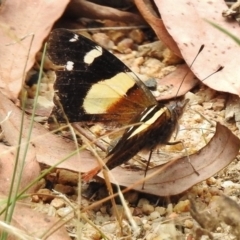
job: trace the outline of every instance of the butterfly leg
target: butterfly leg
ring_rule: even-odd
[[[174,142],[169,142],[165,144],[168,145],[173,145],[181,143],[183,146],[183,147],[185,150],[186,155],[188,159],[188,161],[192,168],[195,173],[199,176],[200,175],[196,169],[194,167],[191,162],[187,149],[185,146],[183,141],[178,141]]]
[[[153,150],[154,149],[152,149],[149,154],[148,161],[145,169],[144,176],[144,180],[145,178],[147,173],[151,158]],[[142,189],[143,191],[145,184],[145,180],[142,185]]]

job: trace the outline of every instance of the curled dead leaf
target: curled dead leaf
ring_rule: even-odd
[[[189,156],[191,161],[191,165],[187,157],[180,158],[170,162],[163,166],[156,167],[152,169],[148,170],[147,177],[144,190],[142,190],[142,184],[144,173],[144,171],[132,171],[118,167],[112,170],[110,176],[111,181],[114,183],[143,192],[161,196],[167,196],[179,194],[185,191],[194,185],[210,177],[228,165],[238,155],[240,144],[240,139],[233,134],[228,128],[218,123],[217,123],[215,135],[207,145],[195,154]],[[198,174],[193,170],[192,165],[198,173]]]
[[[78,18],[99,19],[104,20],[109,19],[114,21],[127,22],[142,24],[145,21],[138,15],[130,12],[124,11],[119,10],[112,7],[106,6],[89,1],[81,0],[74,1],[70,1],[70,2],[66,10],[65,16],[66,15],[72,18]],[[81,9],[81,11],[78,10]]]
[[[158,37],[164,44],[174,52],[177,56],[181,57],[181,53],[176,43],[171,36],[165,27],[163,22],[157,15],[154,11],[151,5],[150,1],[136,0],[135,1],[135,3],[138,9],[141,13],[143,17],[153,29]],[[148,4],[145,3],[147,2]]]

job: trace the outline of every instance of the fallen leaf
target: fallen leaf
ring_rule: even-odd
[[[217,123],[215,135],[207,145],[195,154],[189,156],[191,163],[190,165],[188,158],[186,157],[172,161],[163,166],[153,168],[147,171],[147,181],[145,181],[145,187],[142,191],[142,182],[144,174],[144,171],[135,171],[124,169],[120,167],[113,169],[109,175],[110,175],[111,182],[136,190],[147,193],[162,196],[167,196],[179,194],[185,191],[194,185],[210,177],[228,165],[238,155],[240,144],[240,139],[235,136],[228,128],[218,123]],[[193,170],[192,165],[198,173],[198,174]]]
[[[0,144],[0,153],[1,151],[0,158],[0,195],[8,195],[16,162],[15,163],[16,158],[17,150],[15,147],[9,147],[2,144]],[[28,150],[27,155],[24,159],[24,166],[21,178],[20,185],[20,190],[24,189],[27,185],[39,176],[41,171],[39,164],[36,160],[35,152],[33,147],[29,146]],[[24,147],[20,152],[19,162],[18,164],[16,177],[18,178],[21,167],[21,166],[23,159],[23,155]],[[36,188],[36,186],[32,186],[27,192],[34,192]],[[16,180],[15,183],[17,182]]]
[[[195,86],[199,81],[195,78],[193,73],[191,71],[188,66],[184,64],[185,65],[180,65],[176,68],[177,69],[163,78],[156,81],[158,82],[158,87],[164,87],[164,89],[168,89],[167,90],[163,92],[162,91],[160,96],[155,98],[159,101],[160,100],[164,100],[174,98],[181,96],[185,94]]]
[[[14,211],[13,218],[11,224],[21,231],[22,229],[25,233],[27,235],[33,239],[46,239],[42,238],[46,233],[50,231],[55,230],[56,231],[51,232],[51,235],[47,237],[48,240],[53,240],[57,239],[59,240],[63,239],[66,240],[71,239],[68,234],[66,230],[62,225],[64,225],[64,224],[63,220],[59,222],[59,218],[47,216],[45,213],[38,212],[33,210],[33,208],[25,203],[17,203],[15,208]],[[8,239],[20,239],[10,235]]]
[[[193,1],[181,0],[177,1],[169,0],[161,1],[155,0],[156,5],[161,15],[164,24],[167,30],[177,44],[184,58],[189,66],[192,62],[197,53],[201,45],[204,43],[205,47],[191,68],[194,74],[201,80],[205,79],[208,76],[216,71],[220,66],[224,66],[223,70],[207,78],[203,83],[212,88],[218,91],[222,91],[240,95],[240,73],[238,70],[240,63],[239,54],[240,56],[240,48],[232,39],[212,26],[203,19],[206,19],[217,24],[236,36],[240,36],[240,30],[237,22],[227,21],[222,17],[222,11],[227,8],[226,4],[223,0],[201,1]]]
[[[152,28],[158,37],[164,44],[174,52],[177,56],[181,57],[181,53],[176,43],[172,38],[168,31],[166,29],[163,22],[157,15],[154,10],[149,1],[140,0],[136,0],[134,1],[138,9],[144,18]]]
[[[31,136],[31,145],[34,146],[36,156],[36,160],[41,163],[44,163],[50,166],[57,164],[76,150],[76,146],[74,142],[63,138],[52,133],[47,130],[40,124],[35,122],[33,128]],[[21,114],[22,114],[21,110],[8,99],[0,92],[0,122],[4,120],[10,112],[10,115],[1,125],[5,137],[8,142],[11,146],[17,146],[17,138],[20,132]],[[97,165],[96,159],[89,151],[85,150],[80,150],[76,155],[76,153],[72,156],[58,165],[59,168],[63,168],[76,171],[83,172],[89,171],[92,167]],[[30,123],[30,117],[25,114],[25,118],[23,124],[22,143],[26,142],[28,134]]]
[[[66,11],[65,15],[72,18],[78,18],[99,19],[104,20],[109,19],[114,21],[125,22],[129,22],[134,23],[141,24],[145,21],[139,15],[129,12],[125,11],[121,11],[117,9],[110,7],[97,4],[93,2],[84,0],[79,0],[77,1],[71,1],[66,10]],[[81,11],[78,10],[81,9]]]
[[[60,16],[63,12],[69,0],[60,1],[29,1],[21,2],[15,0],[11,1],[3,1],[1,4],[0,27],[0,44],[1,46],[0,51],[1,65],[0,88],[3,93],[11,99],[16,100],[22,86],[23,80],[26,73],[33,65],[35,62],[35,56],[42,46],[43,41],[49,33],[54,23]],[[34,34],[33,42],[31,46],[32,34]]]

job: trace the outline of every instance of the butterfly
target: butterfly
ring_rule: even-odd
[[[140,79],[123,63],[116,57],[108,51],[87,38],[71,31],[64,29],[56,29],[51,32],[48,42],[48,55],[50,59],[56,66],[56,80],[54,86],[55,94],[54,101],[55,105],[53,112],[59,121],[64,121],[65,115],[70,123],[77,122],[102,122],[106,124],[120,124],[129,126],[118,141],[107,154],[105,160],[107,168],[111,170],[117,166],[129,160],[142,150],[147,150],[152,151],[158,144],[167,144],[177,125],[178,120],[182,114],[187,101],[179,101],[165,105],[161,102],[157,102],[153,95]],[[101,171],[102,166],[98,166],[87,173],[83,174],[83,180],[88,181]]]

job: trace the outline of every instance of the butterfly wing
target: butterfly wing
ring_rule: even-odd
[[[56,73],[57,79],[54,86],[55,92],[55,108],[52,112],[57,113],[60,121],[63,110],[69,122],[78,122],[82,121],[95,122],[108,122],[127,123],[135,116],[149,106],[157,104],[156,100],[151,93],[129,68],[123,64],[120,60],[103,48],[99,46],[87,38],[65,29],[54,29],[50,35],[48,43],[48,55],[50,59],[56,66]]]

